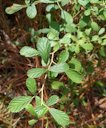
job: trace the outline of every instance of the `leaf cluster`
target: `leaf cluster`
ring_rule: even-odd
[[[32,36],[31,41],[35,43],[35,48],[27,46],[22,47],[20,51],[20,55],[30,58],[40,57],[41,67],[35,67],[27,71],[27,75],[28,77],[26,81],[26,85],[29,91],[33,96],[22,96],[14,98],[10,103],[8,107],[12,112],[18,112],[24,109],[34,116],[34,119],[30,120],[28,124],[33,125],[38,121],[38,119],[46,115],[48,111],[58,124],[64,127],[70,124],[70,119],[66,113],[52,107],[54,105],[59,102],[60,99],[66,95],[71,91],[70,84],[74,86],[81,85],[84,81],[84,77],[90,72],[87,72],[85,67],[78,58],[78,55],[84,54],[85,56],[90,54],[94,52],[98,45],[99,49],[96,53],[97,57],[98,55],[97,53],[103,57],[106,57],[105,49],[106,43],[106,26],[100,24],[101,20],[104,23],[106,19],[106,3],[102,0],[77,0],[79,1],[73,0],[74,1],[68,0],[25,0],[25,5],[15,4],[15,3],[10,7],[6,7],[6,13],[12,14],[26,7],[26,14],[30,19],[34,19],[37,15],[37,7],[36,9],[37,4],[42,3],[46,5],[46,14],[45,18],[47,19],[49,27],[42,28],[36,31],[32,27],[31,32]],[[47,79],[49,79],[51,85],[51,89],[57,91],[63,90],[61,98],[56,95],[50,96],[48,100],[44,102],[44,97],[43,90],[44,92],[44,87],[48,81]],[[44,80],[42,86],[40,90],[41,94],[41,97],[39,97],[37,91],[38,91],[36,79],[42,77],[43,75]],[[67,80],[67,84],[59,80],[59,76],[64,76]],[[55,11],[59,12],[59,20],[56,19],[53,13]],[[31,105],[31,100],[35,99],[36,106]],[[72,6],[72,9],[66,10],[67,5]],[[91,62],[90,58],[87,59]]]

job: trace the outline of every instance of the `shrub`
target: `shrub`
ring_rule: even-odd
[[[26,86],[32,96],[22,96],[14,98],[10,103],[8,107],[11,112],[18,112],[24,109],[34,116],[34,119],[30,120],[29,123],[30,125],[34,125],[40,118],[45,116],[49,112],[56,122],[63,127],[68,126],[71,122],[67,114],[65,114],[69,112],[64,112],[55,108],[55,104],[63,102],[64,105],[65,103],[63,99],[71,93],[71,86],[75,87],[77,85],[83,85],[84,79],[88,74],[92,73],[89,63],[93,64],[93,57],[97,56],[100,57],[106,57],[105,49],[106,41],[105,29],[106,11],[105,4],[104,0],[98,1],[100,0],[77,0],[79,1],[73,0],[74,1],[68,0],[25,0],[25,5],[15,4],[15,3],[10,7],[6,8],[6,14],[12,14],[26,7],[26,14],[30,19],[34,19],[37,15],[37,4],[41,3],[46,5],[46,14],[44,17],[48,20],[48,24],[45,28],[41,28],[36,31],[32,28],[31,31],[32,34],[31,41],[35,43],[36,48],[34,48],[27,46],[22,47],[20,51],[20,55],[24,56],[29,58],[38,56],[41,64],[40,67],[35,67],[27,71],[27,75],[28,77],[26,81]],[[44,92],[45,86],[46,86],[55,92],[59,92],[59,95],[51,95],[46,101],[44,97]],[[82,60],[78,59],[84,56],[87,57],[88,66],[83,64]],[[37,78],[42,78],[40,85],[42,86],[38,90],[37,83]],[[31,100],[35,100],[36,106],[31,105]],[[61,81],[61,77],[67,80],[65,81]],[[66,101],[70,99],[66,97]],[[103,24],[102,26],[100,23],[101,21]],[[54,15],[57,14],[57,16]]]

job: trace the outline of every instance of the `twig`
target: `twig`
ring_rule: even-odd
[[[88,99],[90,111],[92,119],[94,126],[96,126],[95,116],[94,116],[91,105],[89,99]]]
[[[20,119],[21,118],[18,118],[13,125],[13,128],[15,128]]]
[[[44,78],[44,80],[41,88],[39,92],[41,92],[41,104],[43,104],[44,91],[44,89],[47,77],[47,73]],[[55,51],[54,53],[53,51],[51,58],[50,65],[49,63],[48,70],[49,70],[51,66],[54,61],[53,62],[54,56]]]

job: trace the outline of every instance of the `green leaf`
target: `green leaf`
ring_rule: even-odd
[[[37,88],[35,79],[31,78],[27,78],[26,83],[26,85],[29,91],[30,91],[34,96],[37,90]]]
[[[72,33],[77,31],[76,26],[75,24],[66,24],[65,27],[65,31],[69,33]]]
[[[28,46],[23,46],[25,47],[21,48],[20,53],[22,56],[29,57],[33,57],[38,55],[38,51],[35,49]]]
[[[106,45],[106,39],[104,39],[101,45]]]
[[[91,4],[92,3],[98,3],[100,1],[98,0],[89,0]]]
[[[41,106],[41,98],[38,96],[36,96],[36,107],[39,106]]]
[[[69,57],[69,53],[68,50],[63,50],[59,55],[59,62],[66,62],[67,61]]]
[[[91,26],[94,31],[99,31],[99,27],[97,23],[95,22],[91,22]]]
[[[102,35],[105,31],[105,28],[101,28],[98,33],[98,35]]]
[[[28,6],[30,4],[31,0],[25,0],[25,4]]]
[[[70,120],[67,114],[66,113],[61,111],[54,108],[50,108],[49,111],[52,116],[58,124],[64,127],[70,124]]]
[[[54,3],[62,0],[38,0],[42,3],[48,3],[46,4],[50,3]]]
[[[99,52],[101,56],[106,57],[106,51],[103,45],[102,47],[101,47]]]
[[[68,69],[70,70],[66,71],[66,74],[68,77],[69,78],[74,82],[77,83],[81,83],[83,78],[83,76],[79,73],[76,71],[72,69]]]
[[[59,38],[59,32],[56,30],[52,28],[51,28],[48,34],[47,35],[48,39],[51,40],[58,40]]]
[[[83,19],[79,21],[79,24],[80,28],[85,28],[83,27],[87,26],[86,20],[85,22]]]
[[[61,3],[62,6],[64,6],[69,3],[69,0],[62,0]]]
[[[56,95],[52,95],[48,100],[46,104],[48,105],[46,106],[51,106],[55,104],[59,101],[59,97]]]
[[[49,28],[42,28],[44,29],[40,29],[36,32],[38,32],[38,34],[44,33],[42,34],[47,34],[49,32]]]
[[[32,97],[30,96],[21,96],[14,98],[9,104],[8,109],[12,112],[16,113],[21,111],[23,109],[32,101]]]
[[[50,23],[50,30],[52,30],[52,29],[58,32],[59,33],[57,33],[59,37],[60,28],[60,24],[57,22],[52,20]]]
[[[85,32],[88,37],[91,33],[91,28],[87,28],[89,29],[85,29]]]
[[[48,77],[51,78],[56,78],[58,75],[58,73],[52,72],[48,72]]]
[[[61,73],[66,71],[70,68],[69,67],[67,63],[58,63],[60,64],[56,64],[52,66],[51,67],[49,70],[50,71],[58,73]]]
[[[29,120],[28,123],[31,127],[32,126],[39,120],[31,119],[33,120]]]
[[[73,16],[72,18],[71,14],[64,10],[62,10],[61,13],[61,17],[66,23],[67,24],[72,24],[73,22]]]
[[[57,10],[59,7],[55,4],[51,4],[46,7],[46,11],[49,12],[53,10]]]
[[[20,10],[25,7],[25,5],[15,4],[14,4],[11,6],[6,8],[6,10],[5,10],[7,14],[12,14]]]
[[[35,17],[37,14],[37,10],[35,5],[33,4],[29,6],[28,6],[26,10],[26,12],[27,16],[31,19],[35,18]]]
[[[42,105],[38,106],[35,108],[35,111],[38,117],[39,118],[43,117],[48,111],[48,108],[46,106]]]
[[[33,104],[29,104],[25,107],[26,111],[27,111],[36,118],[38,118],[34,108],[32,105]]]
[[[79,45],[76,45],[74,50],[76,54],[77,52],[77,55],[80,51],[80,49]]]
[[[97,35],[95,35],[93,36],[91,41],[98,41],[99,40],[99,36]]]
[[[29,70],[28,69],[27,75],[28,77],[33,78],[37,78],[43,75],[46,71],[46,69],[42,68],[33,68]]]
[[[82,43],[84,44],[79,45],[87,51],[89,51],[93,50],[93,44],[91,43]]]
[[[42,3],[55,3],[53,1],[49,0],[38,0]]]
[[[78,72],[80,72],[82,68],[81,63],[79,60],[73,57],[72,58],[70,62],[71,66],[71,68],[72,68]]]
[[[89,2],[89,0],[78,0],[78,3],[83,6],[86,6]]]
[[[42,104],[41,98],[38,96],[36,96],[36,107],[41,106]],[[45,105],[46,107],[46,104],[43,100],[43,105]]]
[[[39,119],[40,118],[42,117],[47,113],[48,109],[46,106],[45,102],[43,100],[43,104],[40,97],[38,96],[36,96],[36,106],[35,111]]]
[[[53,81],[51,85],[52,89],[57,90],[64,86],[63,82],[57,81]]]
[[[106,10],[105,11],[104,9],[103,14],[106,21]]]
[[[51,48],[50,44],[47,38],[43,37],[44,38],[39,38],[37,45],[37,49],[38,49],[40,55],[46,64],[47,64],[49,59]]]
[[[64,36],[62,39],[61,38],[59,42],[62,44],[69,44],[71,41],[70,37],[71,39],[71,35],[72,34],[68,33],[65,35]]]
[[[87,17],[88,16],[91,14],[91,9],[88,9],[84,11],[84,13]]]
[[[57,43],[55,44],[53,49],[55,52],[59,50],[61,46],[60,46],[59,42],[55,42]]]

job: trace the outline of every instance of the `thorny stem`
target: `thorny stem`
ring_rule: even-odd
[[[41,92],[41,106],[43,103],[44,91],[44,89],[47,77],[47,74],[45,74],[44,81],[41,88],[39,92]],[[51,53],[52,57],[51,55],[51,60],[49,66],[48,65],[48,70],[49,70],[52,64],[53,62],[54,64],[53,58],[54,60],[54,55],[55,51]]]

